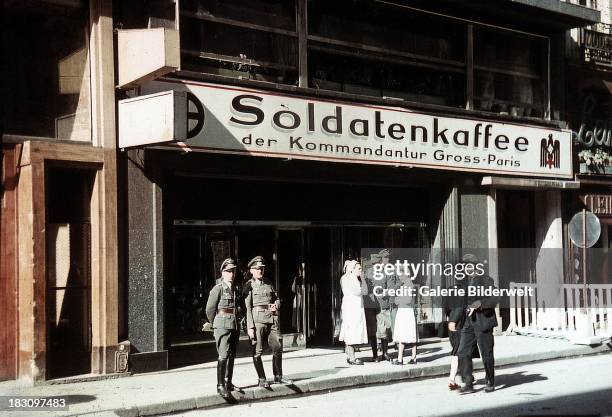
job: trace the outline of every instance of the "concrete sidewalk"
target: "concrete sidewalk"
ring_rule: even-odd
[[[59,384],[51,384],[25,387],[14,381],[0,382],[0,395],[43,396],[65,396],[70,404],[69,411],[55,412],[36,411],[36,416],[146,416],[200,408],[216,407],[227,403],[216,392],[216,362],[160,372],[94,381]],[[449,373],[449,344],[447,339],[424,340],[419,350],[419,359],[416,365],[395,366],[389,363],[366,362],[364,366],[348,366],[344,354],[340,349],[309,349],[286,353],[284,357],[284,368],[286,376],[294,380],[295,384],[290,386],[272,385],[271,391],[255,387],[256,375],[250,358],[237,358],[233,382],[244,391],[233,393],[236,402],[250,401],[274,397],[322,391],[424,377],[440,376]],[[592,347],[571,345],[567,341],[523,336],[498,336],[495,341],[496,366],[505,366],[542,360],[577,357],[585,355],[611,352],[610,344]],[[0,410],[0,415],[12,417],[31,416],[32,412],[24,412]],[[267,354],[264,363],[268,377],[272,378],[270,358]],[[361,351],[358,355],[368,360],[370,351]],[[475,360],[475,369],[482,368],[480,360]]]

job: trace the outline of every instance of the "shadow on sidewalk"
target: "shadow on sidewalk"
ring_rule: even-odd
[[[519,371],[512,374],[502,374],[495,376],[496,390],[498,390],[533,382],[540,381],[548,380],[548,377],[541,374],[525,374],[525,371]]]
[[[448,350],[444,353],[436,355],[423,357],[423,355],[426,355],[444,350],[442,347],[428,348],[422,348],[418,347],[417,352],[418,362],[430,362],[439,358],[448,356]],[[404,357],[410,357],[411,353],[411,348],[405,348],[404,353]],[[388,354],[393,359],[398,357],[398,353],[399,352],[395,351]]]
[[[65,398],[67,403],[67,404],[72,405],[76,404],[89,402],[93,401],[97,399],[97,396],[91,395],[58,395],[60,396],[55,396],[45,397],[48,398],[59,398],[57,399]]]
[[[293,380],[297,382],[303,380],[332,375],[338,373],[340,369],[348,368],[345,366],[343,367],[336,367],[332,369],[323,369],[309,372],[305,372],[293,374],[292,373],[289,377]]]
[[[418,358],[418,362],[420,363],[424,363],[433,362],[441,358],[449,358],[448,360],[448,364],[450,364],[450,357],[448,352],[438,354],[424,357],[423,357],[419,354]]]
[[[495,391],[497,391],[508,388],[538,381],[545,381],[549,378],[541,374],[525,374],[525,371],[519,371],[512,374],[503,374],[495,376]],[[463,394],[461,395],[469,395],[483,391],[485,387],[483,386],[469,393]],[[481,385],[485,385],[485,379],[481,379],[475,384]],[[534,395],[538,395],[533,393],[524,393],[522,394]]]
[[[347,367],[336,367],[332,369],[325,369],[308,372],[304,372],[289,374],[285,376],[295,382],[298,382],[319,377],[332,375],[338,373],[340,369],[343,369]],[[288,387],[297,393],[303,393],[298,387],[293,384],[289,384],[285,387]],[[246,386],[241,386],[242,389],[246,389],[258,387],[256,383]],[[274,386],[275,384],[271,382],[271,385]]]
[[[486,407],[475,409],[465,412],[458,412],[454,414],[449,414],[448,417],[472,417],[476,416],[485,417],[513,416],[518,417],[551,417],[555,416],[574,417],[598,417],[612,413],[612,403],[609,402],[609,389],[597,389],[567,396],[561,396],[538,400],[531,400],[520,405],[515,404],[507,405],[501,405],[494,407]]]

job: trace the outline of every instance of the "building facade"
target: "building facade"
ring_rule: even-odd
[[[611,38],[610,1],[599,1],[593,5],[601,11],[601,18],[599,22],[579,30],[575,28],[568,36],[570,40],[568,44],[568,71],[569,75],[568,92],[568,104],[568,123],[574,134],[575,152],[578,156],[577,178],[582,186],[573,194],[568,204],[570,215],[585,209],[596,215],[601,225],[600,237],[594,244],[593,256],[586,260],[587,268],[588,282],[595,284],[609,284],[612,280],[612,273],[609,266],[612,243],[612,212],[610,205],[612,198],[612,144],[610,130],[610,121],[612,69],[610,42]],[[580,262],[583,255],[568,238],[567,246],[570,251],[570,257],[576,258]],[[583,282],[581,274],[572,274],[570,284]]]
[[[114,86],[112,5],[110,1],[76,1],[3,1],[3,52],[5,56],[3,69],[2,182],[0,281],[0,379],[20,378],[37,381],[69,375],[112,372],[115,367],[115,350],[117,346],[118,266],[117,235],[115,101]]]
[[[341,297],[338,282],[345,259],[359,256],[362,247],[421,248],[425,253],[448,248],[562,248],[566,191],[579,186],[574,180],[570,132],[565,129],[565,64],[566,30],[593,21],[596,11],[568,3],[553,11],[534,4],[499,9],[477,2],[456,7],[444,1],[428,6],[418,2],[241,2],[200,1],[155,9],[155,24],[180,33],[180,70],[146,81],[124,94],[125,117],[136,125],[126,127],[126,137],[142,142],[138,105],[172,91],[176,100],[186,99],[185,133],[172,143],[160,144],[157,135],[149,139],[153,146],[130,149],[124,154],[127,212],[127,336],[133,346],[132,369],[157,369],[195,361],[214,353],[211,335],[201,332],[201,310],[223,257],[237,258],[242,279],[249,258],[262,254],[282,298],[281,328],[286,346],[331,345],[336,341]],[[537,263],[526,260],[509,275],[499,273],[509,267],[492,263],[489,271],[502,287],[513,281],[533,282],[539,273]],[[441,331],[444,311],[424,299],[420,315],[423,335]],[[124,30],[141,28],[129,18],[148,12],[126,6],[116,12]],[[559,156],[546,156],[542,138],[561,145]],[[563,268],[549,280],[564,282]],[[296,278],[303,264],[304,279]],[[508,323],[507,310],[500,315]]]
[[[47,379],[70,374],[104,373],[117,371],[117,343],[130,341],[130,370],[141,372],[200,362],[215,354],[211,333],[202,332],[204,303],[224,257],[237,258],[240,280],[244,279],[246,264],[255,254],[265,256],[268,274],[283,300],[280,314],[284,345],[295,348],[336,343],[340,319],[340,279],[344,260],[361,256],[362,247],[418,248],[426,255],[447,249],[567,248],[567,218],[583,189],[571,136],[574,97],[565,85],[580,78],[567,60],[572,40],[569,30],[598,22],[601,14],[592,7],[562,2],[473,1],[468,2],[272,0],[111,2],[103,0],[60,2],[42,1],[4,3],[12,23],[4,31],[25,31],[16,43],[3,38],[14,60],[5,104],[3,137],[2,278],[1,308],[13,319],[2,331],[0,378]],[[533,282],[542,275],[537,262],[526,260],[506,275],[507,266],[492,260],[488,271],[501,288],[513,281]],[[420,317],[422,335],[443,334],[444,312],[434,300],[421,300]],[[40,66],[32,66],[32,57],[17,52],[39,47]],[[563,269],[545,277],[551,282],[565,282]],[[77,353],[71,370],[62,355]],[[502,329],[508,324],[508,312],[501,309]],[[43,38],[60,50],[35,42]]]

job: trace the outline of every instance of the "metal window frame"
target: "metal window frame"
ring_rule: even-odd
[[[355,50],[354,54],[368,55],[372,58],[395,63],[418,66],[447,71],[465,73],[466,77],[465,85],[466,89],[464,109],[474,110],[474,71],[478,69],[488,69],[488,67],[474,65],[474,26],[492,28],[498,31],[515,33],[532,38],[540,39],[546,42],[546,69],[540,77],[536,75],[513,71],[497,71],[513,75],[526,76],[530,78],[538,78],[547,77],[544,83],[545,93],[544,114],[541,120],[551,120],[551,37],[531,32],[496,25],[472,19],[467,19],[427,10],[386,0],[375,0],[375,2],[393,7],[401,8],[465,23],[466,27],[466,39],[465,62],[450,60],[439,60],[434,58],[392,50],[385,48],[374,47],[308,34],[308,0],[295,0],[295,31],[275,28],[267,28],[262,25],[252,24],[232,19],[210,17],[180,10],[180,0],[176,0],[176,27],[180,32],[180,17],[187,17],[224,24],[228,24],[290,37],[297,38],[298,45],[297,68],[298,77],[297,86],[301,88],[309,88],[308,73],[308,50],[320,50],[326,47],[317,44],[328,44],[332,48],[338,46]],[[210,60],[228,61],[228,57],[220,54],[181,50],[181,54],[185,53]],[[270,66],[268,62],[261,61],[248,63],[264,67],[276,68],[276,65]],[[333,52],[340,54],[351,54],[348,50],[337,50]]]

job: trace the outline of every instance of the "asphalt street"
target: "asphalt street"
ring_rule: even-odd
[[[328,392],[324,394],[308,395],[237,405],[230,405],[208,410],[198,410],[172,415],[194,417],[234,417],[238,415],[246,417],[324,417],[423,416],[468,417],[488,416],[494,417],[513,416],[612,416],[612,354],[535,363],[497,370],[496,382],[497,388],[493,394],[483,392],[484,385],[476,385],[476,392],[467,394],[448,391],[445,378],[427,379]],[[477,373],[475,378],[484,378],[483,373]]]

